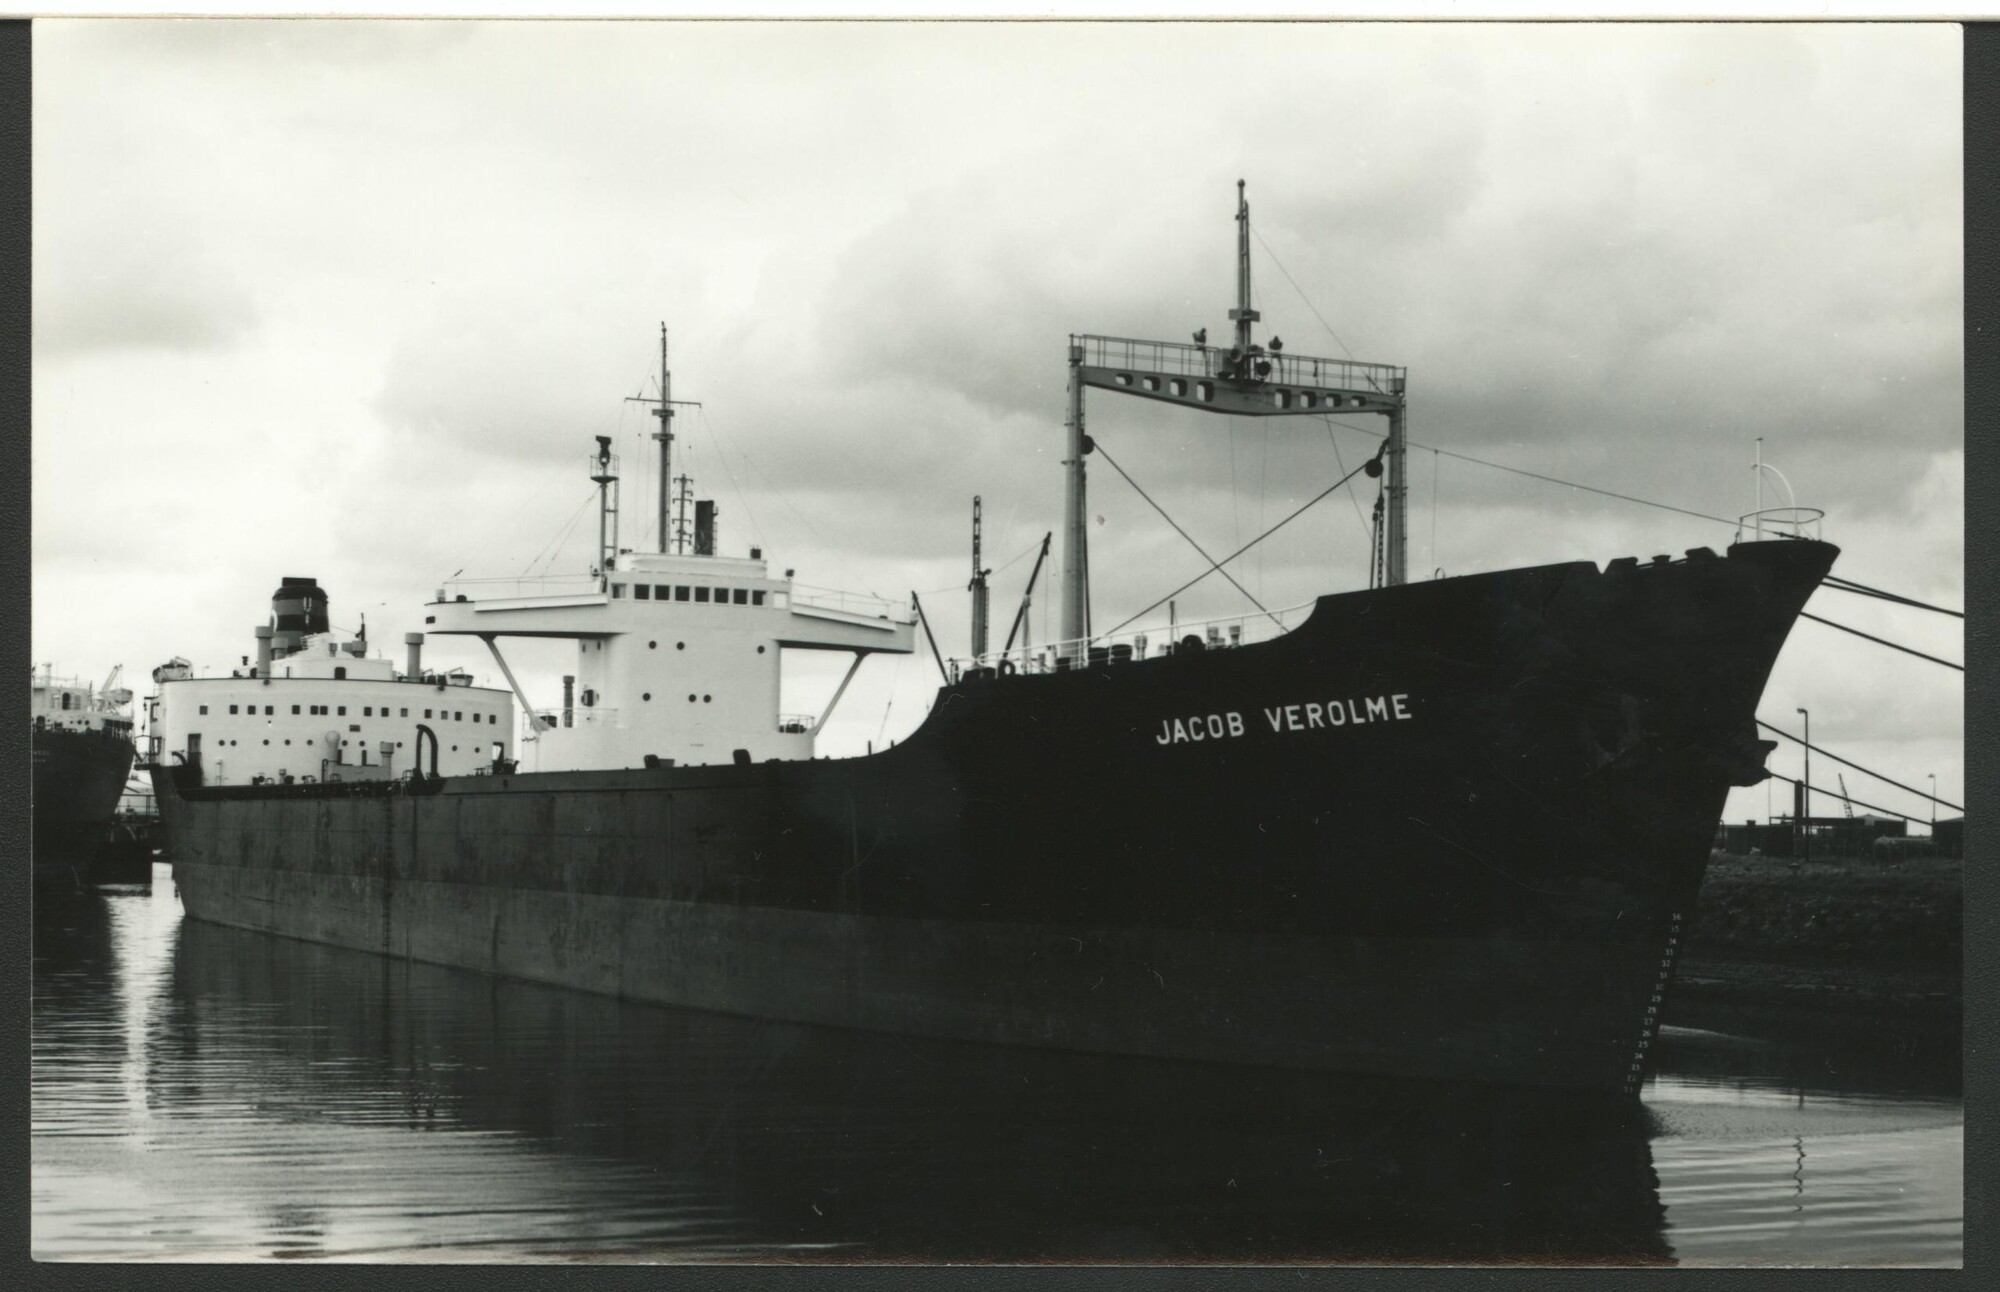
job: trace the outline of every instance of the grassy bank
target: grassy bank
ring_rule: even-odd
[[[1666,1012],[1666,1022],[1726,1030],[1865,1026],[1907,1045],[1912,1039],[1955,1047],[1961,1018],[1962,868],[1959,862],[1921,857],[1889,866],[1861,858],[1792,863],[1786,859],[1719,855],[1712,860],[1685,944]]]

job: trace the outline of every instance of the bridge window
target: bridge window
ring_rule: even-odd
[[[752,605],[761,606],[765,604],[765,592],[762,590],[752,590]]]
[[[663,601],[669,600],[671,595],[671,589],[669,585],[654,585],[654,594],[657,599]]]
[[[708,602],[710,598],[709,594],[711,590],[706,586],[696,586],[694,589],[694,600],[699,603],[702,602]]]
[[[637,600],[648,600],[651,596],[651,585],[641,584],[633,584],[634,598]]]
[[[684,585],[675,585],[674,592],[674,600],[681,602],[685,602],[690,600],[690,590],[688,586]]]
[[[611,595],[613,599],[622,599],[624,595],[624,585],[615,583],[611,585]]]
[[[742,605],[748,604],[748,590],[739,588],[733,591],[733,604]]]

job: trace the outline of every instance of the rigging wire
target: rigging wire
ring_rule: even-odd
[[[1315,317],[1326,330],[1349,360],[1354,359],[1351,351],[1305,293],[1266,242],[1257,228],[1253,224],[1251,232],[1270,259]]]
[[[545,543],[523,569],[521,577],[528,577],[538,562],[542,561],[545,555],[552,559],[562,548],[583,512],[597,496],[597,490],[588,491],[554,538]]]
[[[1321,420],[1327,432],[1336,457],[1337,470],[1345,471],[1344,463],[1334,431],[1332,419],[1321,414]],[[1356,494],[1350,484],[1347,492],[1353,505],[1357,521],[1366,532],[1370,531],[1369,523],[1363,514]]]
[[[1939,658],[1835,622],[1801,610],[1800,617],[1808,619],[1884,646],[1965,673],[1964,665]]]
[[[1232,575],[1221,569],[1212,556],[1195,540],[1117,464],[1100,441],[1093,440],[1094,447],[1128,484],[1211,565],[1211,570],[1219,572],[1261,611],[1282,627],[1282,622],[1273,614]]]
[[[743,508],[752,530],[757,536],[759,547],[765,546],[765,538],[761,527],[750,507],[747,493],[737,481],[728,463],[726,454],[723,450],[720,436],[711,425],[705,407],[697,407],[697,415],[703,429],[715,443],[717,460],[722,465],[738,502]]]
[[[1965,617],[1964,612],[1938,606],[1857,583],[1852,580],[1830,574],[1823,579],[1823,585],[1835,590],[1882,599],[1896,604],[1929,610],[1961,619]]]
[[[1470,456],[1466,454],[1406,439],[1409,448],[1428,449],[1434,453],[1513,474],[1713,522],[1736,528],[1739,521],[1555,477]],[[1343,421],[1336,424],[1367,434],[1385,437],[1384,433]]]
[[[1829,752],[1821,747],[1809,744],[1801,738],[1773,724],[1757,719],[1758,725],[1774,733],[1803,746],[1812,752],[1934,803],[1961,812],[1966,811],[1962,806],[1902,783],[1873,770]]]
[[[1213,563],[1209,569],[1122,621],[1104,634],[1093,634],[1107,636],[1116,632],[1180,594],[1243,553],[1277,532],[1298,516],[1338,489],[1366,467],[1366,462],[1326,488],[1258,536],[1219,562]],[[1369,462],[1379,462],[1382,453],[1378,450],[1377,454],[1370,458]]]
[[[1885,808],[1848,796],[1844,796],[1836,791],[1817,785],[1807,787],[1810,792],[1818,793],[1831,798],[1842,798],[1846,801],[1869,810],[1918,824],[1931,824],[1927,820]],[[1804,784],[1800,780],[1772,771],[1769,778],[1795,785]],[[1810,817],[1810,806],[1806,814]]]

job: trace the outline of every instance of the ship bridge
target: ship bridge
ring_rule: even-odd
[[[812,758],[815,737],[867,655],[913,653],[915,626],[904,607],[874,598],[801,589],[788,577],[772,577],[763,559],[696,554],[627,552],[610,557],[601,575],[561,582],[469,581],[447,585],[425,609],[425,633],[477,637],[485,642],[531,720],[521,748],[525,771],[643,766],[650,760],[698,763]],[[578,662],[560,709],[538,711],[530,704],[499,645],[502,637],[575,640]],[[780,715],[782,652],[788,650],[849,652],[853,661],[825,709],[817,717]]]

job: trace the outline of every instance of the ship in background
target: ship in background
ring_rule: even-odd
[[[94,873],[105,856],[122,840],[114,817],[135,761],[130,690],[118,685],[123,666],[116,667],[100,686],[83,679],[56,677],[53,664],[31,669],[33,870],[38,880],[71,879]]]
[[[1805,513],[1750,517],[1728,551],[1574,562],[1410,583],[1405,577],[1405,369],[1300,356],[1255,339],[1249,275],[1249,209],[1238,187],[1238,299],[1229,346],[1071,336],[1059,640],[986,649],[952,665],[924,721],[898,745],[860,757],[814,758],[814,737],[868,655],[913,653],[916,622],[902,606],[813,600],[750,555],[722,555],[712,522],[668,523],[675,402],[661,340],[659,553],[628,553],[615,540],[617,465],[602,437],[590,469],[601,495],[596,568],[569,590],[460,584],[425,607],[425,632],[480,638],[528,713],[520,758],[442,774],[421,765],[358,783],[216,784],[179,745],[191,688],[164,682],[155,783],[189,917],[677,1006],[939,1037],[1162,1057],[1636,1093],[1727,791],[1765,778],[1755,705],[1795,617],[1836,556]],[[1098,631],[1089,619],[1085,391],[1107,390],[1235,416],[1382,414],[1389,434],[1364,469],[1384,482],[1373,587],[1205,624]],[[573,641],[580,694],[557,715],[533,710],[499,646],[510,636]],[[785,652],[846,652],[848,674],[817,718],[777,711]]]

